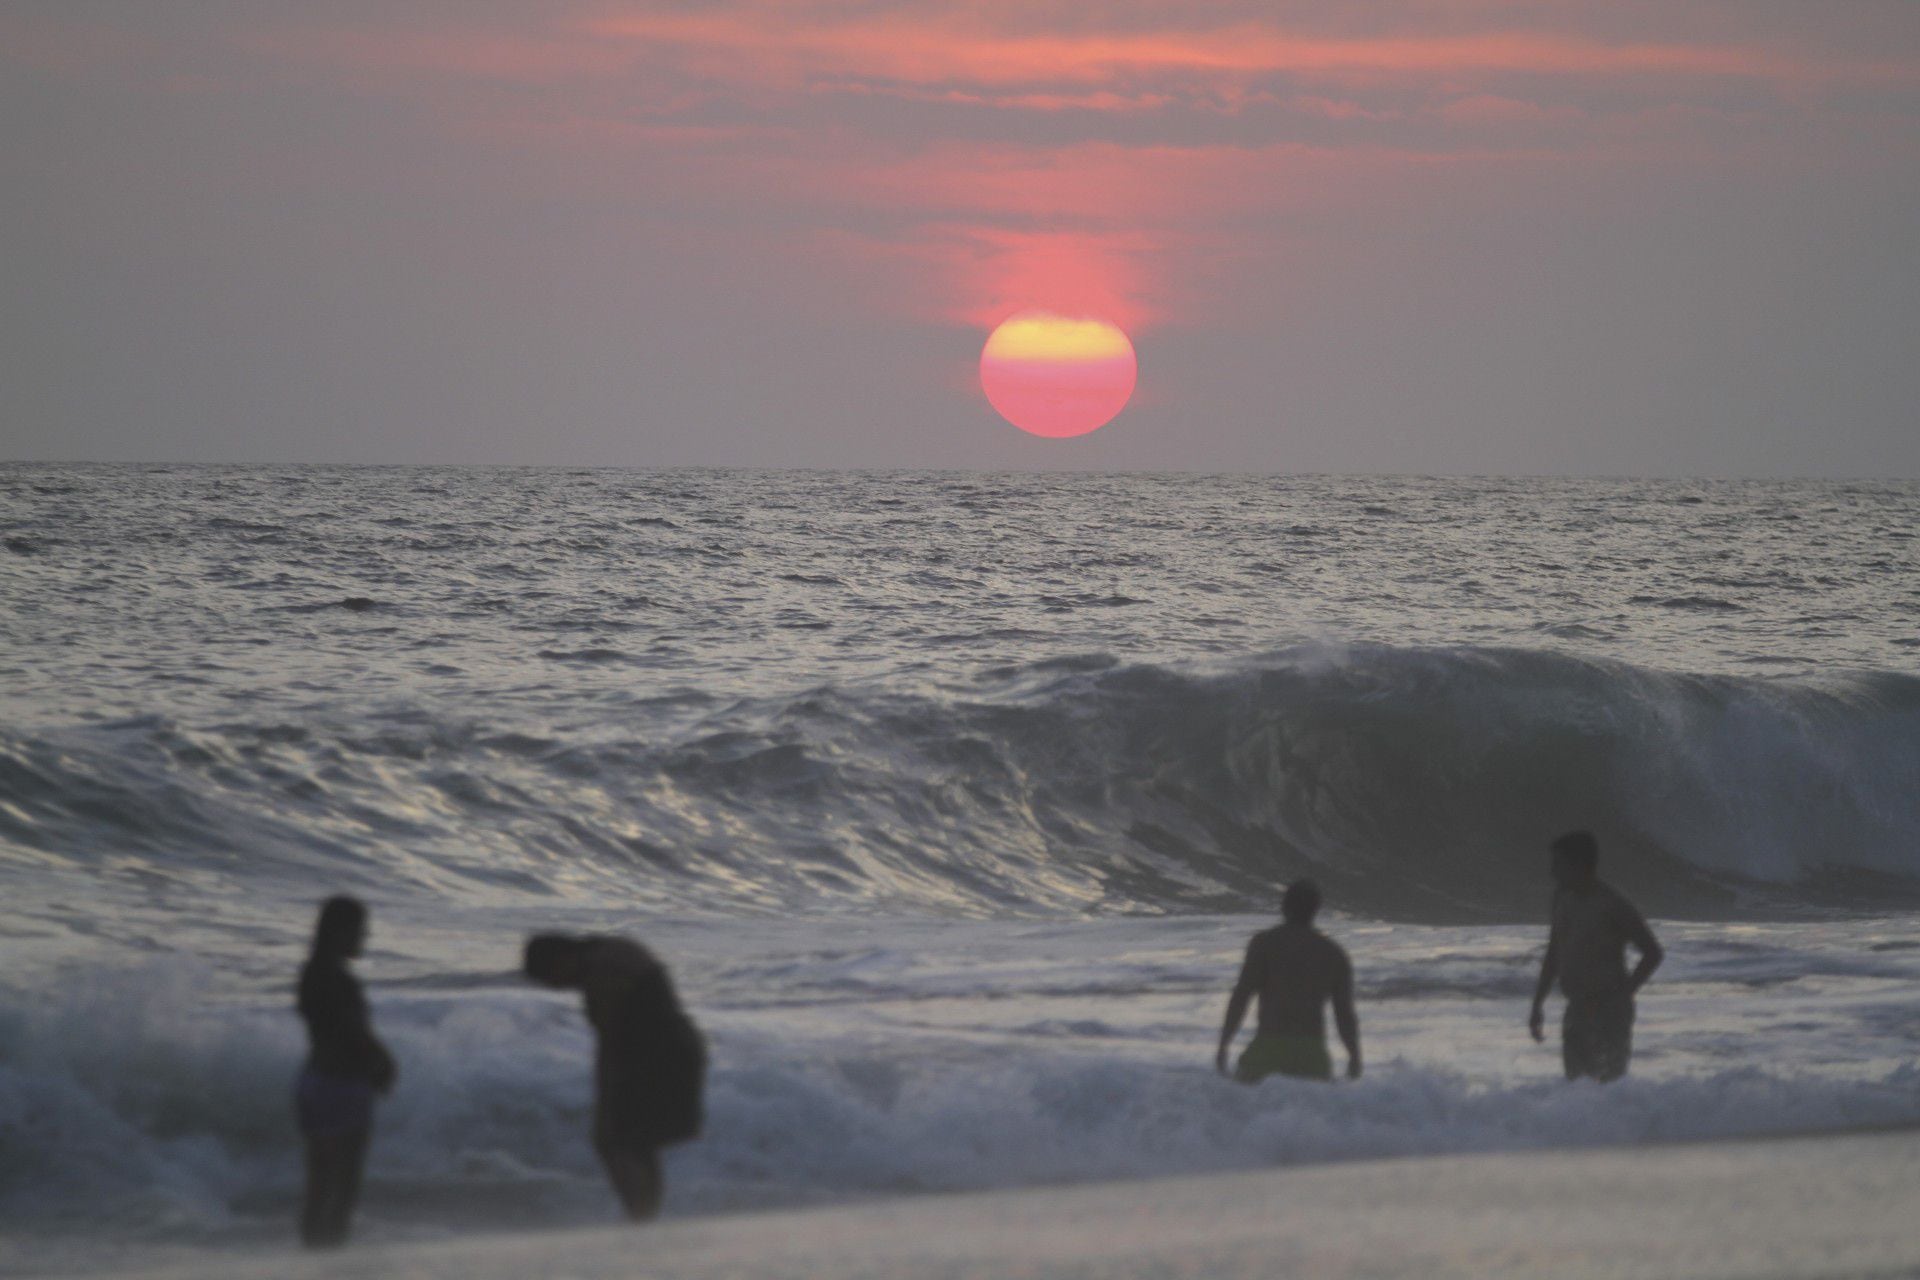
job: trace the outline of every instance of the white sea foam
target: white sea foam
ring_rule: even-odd
[[[750,939],[726,924],[662,924],[647,933],[676,959],[692,1005],[715,1040],[707,1134],[669,1159],[673,1214],[736,1211],[930,1192],[1143,1177],[1429,1153],[1539,1149],[1920,1122],[1920,1078],[1911,1064],[1916,1027],[1902,1014],[1920,956],[1905,925],[1751,926],[1736,945],[1705,926],[1662,926],[1676,958],[1644,1003],[1636,1075],[1612,1088],[1564,1085],[1552,1049],[1532,1047],[1521,1030],[1530,931],[1334,925],[1361,957],[1361,1006],[1371,1066],[1358,1084],[1234,1086],[1207,1069],[1212,1030],[1244,921],[1128,921],[1059,927],[958,922],[861,926],[872,947],[844,949],[847,928],[791,923]],[[68,982],[63,1005],[10,1003],[0,1056],[0,1229],[55,1242],[91,1228],[102,1200],[115,1204],[114,1239],[240,1244],[282,1233],[299,1185],[288,1086],[299,1055],[297,1025],[280,998],[251,997],[197,965],[159,963]],[[608,1197],[586,1140],[590,1041],[573,1002],[480,973],[465,983],[419,981],[441,958],[369,960],[378,1025],[402,1062],[402,1087],[381,1106],[363,1228],[374,1238],[604,1220]]]

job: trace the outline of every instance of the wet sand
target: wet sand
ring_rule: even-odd
[[[1331,1278],[1538,1277],[1782,1278],[1920,1275],[1920,1131],[1904,1130],[1685,1145],[1390,1160],[1251,1173],[895,1200],[856,1207],[677,1220],[653,1226],[486,1237],[348,1251],[328,1257],[250,1254],[147,1274],[174,1277],[329,1276],[437,1280],[571,1277],[580,1280],[989,1280],[1087,1280]]]

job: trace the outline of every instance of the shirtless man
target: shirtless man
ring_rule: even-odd
[[[1550,935],[1529,1017],[1529,1028],[1535,1042],[1544,1041],[1544,1003],[1556,980],[1567,1000],[1562,1026],[1563,1065],[1568,1080],[1589,1077],[1606,1083],[1626,1075],[1630,1057],[1635,995],[1661,963],[1664,952],[1638,910],[1625,897],[1597,878],[1598,844],[1590,833],[1576,830],[1552,843],[1552,874],[1556,884],[1551,911]],[[1630,942],[1639,953],[1639,962],[1629,975],[1625,965],[1625,948]]]
[[[548,935],[531,937],[524,951],[524,972],[546,986],[583,991],[586,1015],[596,1034],[594,1146],[630,1219],[642,1221],[656,1217],[664,1189],[658,1149],[697,1137],[703,1121],[702,1098],[706,1058],[703,1038],[679,1004],[664,966],[644,947],[619,937]]]
[[[1358,1023],[1353,1003],[1351,962],[1344,950],[1312,925],[1322,899],[1317,883],[1303,879],[1290,884],[1282,899],[1282,924],[1252,937],[1241,972],[1228,1004],[1216,1057],[1217,1070],[1227,1075],[1229,1050],[1255,994],[1260,1000],[1256,1035],[1238,1061],[1232,1075],[1243,1083],[1254,1083],[1273,1073],[1330,1081],[1334,1073],[1325,1038],[1324,1007],[1331,1001],[1339,1034],[1348,1054],[1347,1077],[1358,1078],[1362,1071]]]

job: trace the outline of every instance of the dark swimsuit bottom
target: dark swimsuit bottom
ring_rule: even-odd
[[[371,1128],[375,1089],[367,1081],[326,1075],[309,1068],[302,1071],[296,1084],[295,1101],[300,1127],[307,1136],[335,1136]]]
[[[1263,1033],[1257,1035],[1236,1063],[1235,1078],[1243,1083],[1255,1083],[1273,1074],[1320,1080],[1332,1080],[1332,1061],[1324,1039],[1310,1036]]]
[[[1568,1000],[1562,1022],[1564,1071],[1568,1079],[1589,1077],[1604,1081],[1616,1080],[1627,1073],[1631,1055],[1635,1010],[1632,996],[1623,992]]]

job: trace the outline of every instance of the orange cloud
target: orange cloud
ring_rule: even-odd
[[[894,310],[904,303],[928,320],[988,329],[1021,311],[1042,310],[1073,316],[1102,317],[1135,334],[1166,317],[1171,283],[1164,274],[1175,261],[1176,242],[1162,234],[1132,230],[1032,230],[977,223],[921,224],[892,239],[837,230],[820,233],[819,244],[870,290],[877,302]]]
[[[840,76],[876,77],[909,84],[1022,85],[1048,83],[1103,83],[1129,75],[1459,75],[1491,72],[1567,76],[1664,75],[1913,82],[1920,74],[1914,63],[1835,61],[1731,44],[1607,42],[1576,35],[1512,31],[1350,38],[1299,35],[1251,20],[1207,29],[1182,11],[1182,22],[1162,30],[1115,34],[1096,31],[1017,33],[996,30],[976,12],[909,12],[836,20],[801,5],[688,13],[637,9],[610,12],[581,24],[583,30],[608,39],[681,47],[708,74],[768,81]]]
[[[850,0],[716,0],[699,6],[587,2],[528,10],[419,6],[356,24],[292,16],[222,30],[220,43],[262,73],[389,97],[465,143],[534,158],[538,181],[624,202],[635,218],[704,226],[717,211],[816,253],[823,245],[883,292],[950,320],[983,325],[1025,308],[1110,316],[1130,328],[1178,316],[1214,264],[1256,245],[1272,253],[1278,221],[1307,206],[1358,208],[1399,199],[1438,173],[1471,174],[1497,164],[1565,164],[1569,156],[1704,157],[1723,164],[1767,103],[1792,103],[1795,128],[1816,120],[1843,137],[1851,98],[1920,87],[1920,64],[1857,38],[1851,51],[1747,32],[1736,7],[1663,33],[1658,5],[1598,29],[1581,6],[1420,3],[1336,6],[1120,1],[1098,7],[1043,0],[940,0],[875,6]],[[50,65],[81,57],[132,56],[80,33],[63,42],[51,26],[11,55]]]

